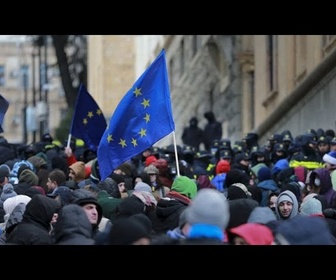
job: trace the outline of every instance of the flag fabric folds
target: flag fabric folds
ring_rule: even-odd
[[[0,96],[0,133],[3,133],[4,131],[2,127],[4,119],[4,117],[6,113],[9,106],[9,102],[1,95]]]
[[[78,94],[70,132],[73,137],[83,140],[87,147],[95,151],[96,151],[99,144],[101,138],[107,126],[106,120],[102,112],[96,102],[87,90],[83,84],[81,84],[79,90]]]
[[[169,84],[164,50],[162,50],[158,56],[134,84],[130,90],[124,96],[116,108],[111,118],[108,126],[101,139],[97,152],[100,175],[102,180],[109,176],[119,165],[137,155],[157,142],[175,130],[175,126],[172,113]]]

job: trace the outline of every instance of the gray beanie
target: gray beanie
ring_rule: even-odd
[[[300,207],[300,214],[303,215],[314,215],[318,214],[322,215],[323,214],[322,209],[322,205],[320,201],[314,197],[312,197],[308,199],[303,201]]]
[[[249,219],[248,217],[247,223],[253,223],[266,224],[270,221],[276,220],[277,219],[275,214],[271,209],[270,207],[264,206],[266,207],[260,206],[258,206],[254,208],[250,214]]]
[[[214,189],[200,189],[197,193],[195,197],[185,211],[186,211],[186,221],[190,224],[207,224],[219,226],[220,228],[225,229],[228,224],[230,216],[228,202],[224,194]]]
[[[16,196],[17,194],[14,190],[14,188],[12,184],[8,183],[3,186],[3,190],[0,197],[2,201],[4,201],[8,198]]]
[[[139,182],[135,185],[134,190],[135,191],[143,191],[147,192],[152,193],[151,187],[146,183],[142,182]]]

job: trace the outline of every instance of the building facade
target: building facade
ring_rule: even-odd
[[[135,60],[135,35],[88,35],[88,82],[87,89],[97,102],[104,114],[106,119],[109,120],[120,100],[133,84],[136,78],[134,62]]]
[[[200,128],[205,126],[204,112],[211,110],[222,124],[223,130],[223,138],[229,138],[233,142],[241,139],[249,132],[256,132],[259,136],[259,142],[262,146],[273,133],[280,133],[285,130],[290,130],[293,136],[306,133],[309,129],[335,129],[336,114],[333,109],[336,99],[335,77],[336,67],[335,35],[171,35],[165,36],[164,45],[166,51],[172,99],[172,104],[176,128],[176,139],[178,144],[182,144],[181,135],[184,126],[188,125],[189,119],[194,116],[198,117]],[[172,141],[167,138],[165,144]]]
[[[6,138],[9,143],[23,143],[28,144],[40,140],[41,134],[48,132],[53,135],[55,129],[57,128],[64,113],[67,108],[57,66],[53,48],[50,42],[46,42],[46,47],[38,48],[34,46],[28,36],[12,35],[14,36],[1,36],[0,43],[0,93],[9,103],[9,107],[4,118],[2,136]]]

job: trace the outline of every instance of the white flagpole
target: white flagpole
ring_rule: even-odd
[[[70,147],[71,135],[72,134],[69,134],[67,143],[67,147]]]
[[[175,131],[173,131],[173,140],[175,153],[176,165],[177,174],[178,178],[180,176],[179,163],[177,148],[176,142]]]

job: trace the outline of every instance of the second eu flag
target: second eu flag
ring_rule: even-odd
[[[71,131],[71,135],[84,141],[85,144],[91,149],[96,150],[99,144],[101,138],[107,126],[106,120],[102,112],[96,102],[93,98],[89,93],[83,84],[81,84],[79,90],[74,114],[72,122]]]
[[[163,49],[155,60],[139,78],[121,100],[114,112],[107,128],[101,139],[98,149],[97,154],[101,179],[103,180],[111,174],[119,165],[137,155],[157,142],[175,130],[175,126],[172,113],[170,93],[165,56],[165,52]]]

